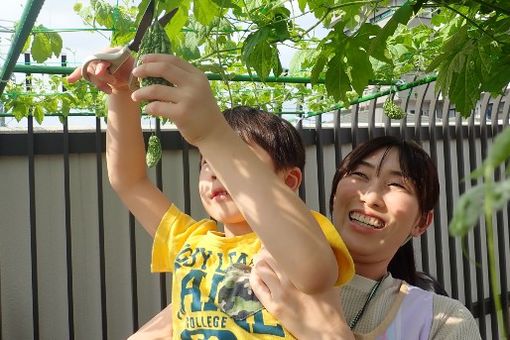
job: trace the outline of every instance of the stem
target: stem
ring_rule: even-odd
[[[486,229],[486,236],[489,270],[489,276],[492,293],[492,298],[494,302],[494,307],[497,315],[498,327],[503,335],[502,338],[506,339],[506,329],[504,323],[502,311],[502,306],[500,298],[503,294],[500,295],[500,290],[496,268],[495,259],[494,239],[493,220],[493,197],[492,192],[493,182],[491,174],[492,170],[489,166],[485,172],[485,179],[486,185],[484,209]]]
[[[242,48],[233,48],[229,49],[219,50],[215,50],[210,53],[206,55],[202,56],[194,61],[194,62],[198,62],[204,60],[205,60],[210,57],[219,53],[230,52],[239,50]],[[207,38],[208,40],[210,39],[208,38]]]

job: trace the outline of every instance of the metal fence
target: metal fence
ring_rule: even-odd
[[[96,131],[69,131],[67,118],[63,120],[62,130],[54,132],[34,132],[34,118],[28,117],[26,132],[0,131],[0,138],[0,280],[0,339],[124,339],[170,302],[169,286],[171,281],[169,275],[149,273],[151,239],[123,207],[109,186],[105,169],[105,136],[101,118],[96,118]],[[441,183],[441,197],[432,227],[415,245],[419,267],[437,278],[451,296],[464,302],[477,319],[482,336],[486,339],[498,338],[497,321],[492,302],[488,274],[485,228],[483,221],[462,241],[448,235],[447,226],[458,196],[475,184],[477,180],[463,180],[485,157],[494,137],[509,124],[510,94],[495,98],[484,95],[476,111],[468,120],[461,119],[447,100],[433,91],[433,83],[414,88],[412,92],[400,93],[400,104],[408,114],[402,121],[391,121],[383,115],[381,98],[336,112],[330,122],[319,116],[308,122],[299,121],[298,126],[306,145],[307,163],[300,194],[310,207],[327,214],[326,203],[336,165],[356,145],[370,138],[384,134],[401,135],[421,142],[437,164]],[[197,193],[198,155],[196,150],[186,144],[175,130],[162,129],[158,124],[155,131],[161,138],[164,150],[162,162],[150,173],[151,178],[179,206],[194,216],[205,216]],[[509,210],[508,206],[495,214],[497,262],[505,320],[509,321]],[[505,177],[505,166],[495,172],[495,179]]]

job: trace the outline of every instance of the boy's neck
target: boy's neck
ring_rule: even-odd
[[[244,235],[253,232],[252,230],[246,221],[242,222],[233,224],[224,224],[224,233],[226,238]]]

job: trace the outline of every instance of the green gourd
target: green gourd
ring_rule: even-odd
[[[160,140],[157,136],[153,134],[149,138],[147,150],[146,155],[146,163],[148,167],[153,167],[158,163],[161,158],[162,154],[162,148]]]
[[[171,43],[164,29],[158,21],[156,20],[147,30],[144,34],[141,42],[139,51],[137,56],[141,56],[147,54],[172,54],[172,50]],[[166,80],[162,78],[151,77],[147,77],[140,80],[140,87],[149,86],[155,84],[159,84],[163,85],[172,86],[172,84]]]
[[[391,119],[401,119],[405,117],[406,114],[389,96],[385,101],[383,105],[383,110],[386,115],[387,116]]]

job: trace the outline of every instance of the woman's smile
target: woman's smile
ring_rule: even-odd
[[[376,217],[368,215],[358,211],[352,211],[349,213],[349,217],[350,221],[355,223],[363,227],[374,229],[381,229],[385,227],[385,222],[382,220]]]

